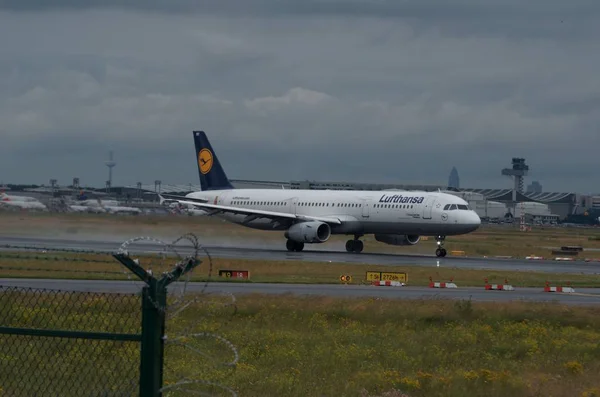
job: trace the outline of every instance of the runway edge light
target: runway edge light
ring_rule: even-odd
[[[342,275],[341,274],[340,279],[341,282],[346,284],[351,282],[352,280],[352,276],[350,275]]]

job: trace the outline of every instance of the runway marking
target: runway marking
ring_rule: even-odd
[[[591,297],[600,298],[600,294],[586,293],[579,293],[576,292],[572,293],[563,293],[560,295],[574,295],[578,296]]]

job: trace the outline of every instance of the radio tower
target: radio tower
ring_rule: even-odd
[[[105,162],[105,164],[108,168],[109,170],[109,174],[107,184],[107,188],[113,187],[112,186],[112,170],[116,165],[116,163],[113,158],[113,152],[112,149],[109,153],[109,160]]]

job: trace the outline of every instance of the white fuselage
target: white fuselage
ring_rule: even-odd
[[[333,217],[340,219],[343,224],[331,226],[331,234],[392,234],[444,236],[470,233],[478,228],[481,222],[479,216],[469,208],[467,202],[454,195],[438,192],[392,191],[338,191],[316,190],[250,189],[230,189],[188,193],[187,198],[207,200],[212,204],[266,211],[273,211],[299,215]],[[266,230],[285,230],[290,226],[284,222],[276,223],[270,219],[260,218],[247,222],[247,214],[216,213],[216,215],[231,222],[252,228]]]
[[[15,196],[3,194],[0,194],[0,206],[16,208],[27,209],[44,210],[42,211],[48,210],[46,206],[38,200],[32,197],[24,196]]]

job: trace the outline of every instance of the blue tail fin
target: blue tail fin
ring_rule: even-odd
[[[231,189],[235,188],[231,184],[226,175],[204,131],[193,131],[200,182],[202,191],[211,190],[220,190]]]

